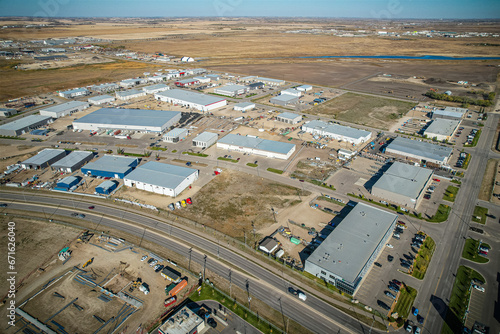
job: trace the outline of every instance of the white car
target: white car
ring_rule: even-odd
[[[393,247],[394,249],[394,246],[388,243],[389,244],[386,244],[387,247],[392,249]]]
[[[149,256],[145,255],[141,258],[141,261],[145,261],[148,257]]]
[[[479,286],[475,284],[473,284],[473,288],[474,288],[479,291],[481,292],[485,292],[485,291],[484,287]]]

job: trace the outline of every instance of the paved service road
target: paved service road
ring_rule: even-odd
[[[264,302],[278,311],[282,308],[285,315],[294,319],[305,327],[316,333],[368,333],[370,328],[347,315],[313,295],[309,294],[305,303],[286,293],[289,284],[283,278],[276,275],[252,261],[195,234],[143,215],[108,206],[96,205],[95,209],[90,212],[86,211],[86,220],[90,220],[97,225],[108,226],[136,236],[140,236],[161,246],[169,248],[182,255],[189,257],[189,248],[193,245],[203,251],[193,250],[191,260],[203,264],[204,260],[204,251],[208,256],[206,262],[206,267],[218,275],[229,279],[230,271],[232,283],[245,290],[248,279],[250,294]],[[9,209],[15,209],[29,211],[44,212],[48,217],[54,214],[68,216],[74,211],[88,207],[88,203],[76,202],[70,200],[29,194],[0,192],[0,198],[4,201],[14,200],[19,202],[9,202]],[[221,259],[255,276],[251,278],[236,270],[232,270],[217,259],[217,253]],[[153,228],[164,233],[162,234],[146,229]],[[182,243],[169,238],[168,234],[183,242]],[[112,219],[107,217],[117,217],[122,219]],[[379,332],[373,328],[371,332]],[[135,224],[123,222],[130,221]]]

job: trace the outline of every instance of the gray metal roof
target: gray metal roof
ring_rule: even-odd
[[[187,129],[183,128],[175,128],[165,134],[164,137],[177,137],[183,134],[188,131]]]
[[[64,91],[60,91],[60,93],[66,94],[70,94],[80,92],[84,92],[88,90],[85,88],[74,88],[76,89],[72,89]]]
[[[161,92],[154,94],[157,96],[162,96],[180,100],[205,106],[213,104],[221,101],[225,101],[225,99],[220,97],[212,96],[180,89],[172,89],[167,91]]]
[[[298,96],[295,96],[287,94],[285,94],[281,95],[275,96],[270,99],[271,103],[272,103],[273,99],[275,101],[281,101],[285,102],[294,101],[298,100]]]
[[[192,140],[195,141],[207,142],[214,139],[218,138],[218,134],[204,131],[206,132],[201,133]]]
[[[425,129],[424,134],[429,135],[431,138],[433,133],[434,134],[446,136],[451,136],[456,129],[460,123],[460,120],[451,120],[439,118],[438,118],[434,120],[433,120],[426,130]]]
[[[116,98],[110,95],[100,95],[98,96],[91,97],[87,100],[90,101],[100,101],[108,99],[110,99],[110,98],[114,100]]]
[[[355,139],[358,139],[372,134],[368,131],[363,130],[337,124],[329,124],[322,121],[314,120],[308,122],[304,124],[304,126],[315,129],[320,130],[333,134]]]
[[[189,176],[198,171],[190,168],[150,161],[145,164],[137,168],[126,176],[125,179],[135,181],[171,189],[175,189],[181,183]]]
[[[190,79],[184,79],[176,81],[176,83],[189,84],[194,82],[199,81],[199,80],[192,78],[188,78]]]
[[[144,94],[144,92],[139,90],[131,89],[132,90],[121,91],[117,91],[116,94],[117,97],[124,97],[141,94]]]
[[[84,107],[82,106],[88,107],[90,103],[79,101],[71,101],[65,103],[41,109],[41,110],[49,112],[53,112],[57,113],[59,112],[63,112],[67,110],[72,109],[79,107]]]
[[[288,112],[284,112],[280,114],[279,113],[278,117],[283,118],[289,119],[292,120],[296,119],[297,117],[301,117],[301,115],[296,114]]]
[[[449,156],[450,156],[452,152],[452,148],[433,144],[423,141],[415,140],[411,140],[407,138],[403,137],[397,137],[387,146],[387,150],[399,152],[405,154],[411,154],[419,157],[423,160],[429,160],[429,159],[442,162],[444,163]]]
[[[283,154],[288,154],[295,146],[294,144],[251,137],[244,136],[233,134],[227,134],[226,136],[218,140],[219,143],[244,147],[257,149],[259,150]]]
[[[107,180],[103,182],[98,186],[95,188],[101,188],[105,190],[117,185],[116,181],[111,180]]]
[[[2,125],[0,125],[0,129],[11,130],[18,130],[23,129],[37,123],[47,120],[52,119],[52,117],[50,116],[34,115],[30,115]]]
[[[284,80],[268,78],[262,77],[258,77],[258,80],[261,81],[265,81],[279,83],[285,83],[285,81]]]
[[[394,162],[391,166],[373,186],[373,188],[378,188],[415,199],[417,198],[433,173],[432,170],[398,162]]]
[[[306,260],[337,275],[349,282],[354,282],[382,239],[386,232],[397,218],[396,214],[390,213],[378,208],[367,205],[363,203],[357,203],[348,214],[331,233]]]
[[[314,87],[310,85],[302,85],[295,88],[295,89],[299,88],[306,89],[311,89]]]
[[[144,91],[149,90],[163,89],[166,88],[168,89],[170,87],[164,84],[160,83],[158,84],[152,85],[144,87],[143,88]]]
[[[74,123],[86,123],[103,124],[113,126],[126,126],[124,125],[147,126],[158,127],[168,122],[181,113],[177,111],[161,110],[123,109],[125,108],[101,108],[73,122]]]
[[[219,91],[229,92],[233,93],[246,88],[248,86],[232,84],[234,85],[229,85],[217,87],[216,90]]]
[[[463,117],[463,116],[467,109],[446,107],[445,109],[438,109],[434,111],[433,112],[433,116],[435,115],[439,115],[443,116],[452,117],[459,119]]]
[[[255,103],[247,102],[240,102],[242,103],[235,104],[234,107],[246,108],[251,106],[255,107]]]
[[[75,181],[75,180],[78,181],[80,180],[80,178],[75,176],[68,176],[64,178],[60,181],[56,183],[58,184],[63,183],[63,184],[67,184],[68,185]]]
[[[88,158],[93,155],[93,153],[89,151],[72,151],[71,153],[63,158],[52,165],[52,167],[57,168],[71,168],[76,165],[80,163],[84,160]]]
[[[52,159],[65,152],[65,150],[61,149],[45,149],[41,151],[36,155],[22,162],[22,164],[26,164],[41,165]]]
[[[138,160],[137,158],[131,157],[111,155],[105,155],[95,162],[91,162],[84,166],[85,169],[94,170],[117,173],[124,173],[129,170],[130,166],[137,162]]]

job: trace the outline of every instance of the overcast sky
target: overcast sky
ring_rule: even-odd
[[[215,17],[248,16],[289,17],[312,17],[388,19],[405,18],[434,19],[447,19],[451,18],[468,19],[500,18],[500,0],[345,0],[190,0],[186,1],[172,0],[21,0],[0,0],[0,16],[32,16],[55,17],[179,17],[202,16]]]

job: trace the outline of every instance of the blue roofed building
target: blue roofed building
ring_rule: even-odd
[[[116,178],[122,179],[134,169],[138,164],[138,159],[136,158],[123,156],[109,155],[105,155],[95,162],[91,162],[81,168],[82,173],[90,176],[94,176]]]
[[[296,147],[294,144],[277,141],[268,140],[255,137],[237,135],[235,134],[229,134],[217,141],[217,148],[232,151],[236,151],[249,154],[253,154],[263,156],[269,158],[274,158],[286,160],[295,152]]]
[[[96,187],[95,190],[96,193],[104,195],[108,195],[112,193],[117,187],[118,186],[118,182],[113,180],[106,180]]]
[[[68,176],[61,180],[56,183],[56,188],[55,186],[54,190],[66,191],[69,191],[72,187],[76,186],[80,182],[82,178],[78,176]]]
[[[134,170],[124,178],[124,184],[129,187],[133,187],[150,192],[174,197],[178,196],[181,192],[192,184],[199,177],[199,171],[195,169],[152,161],[150,161]]]

